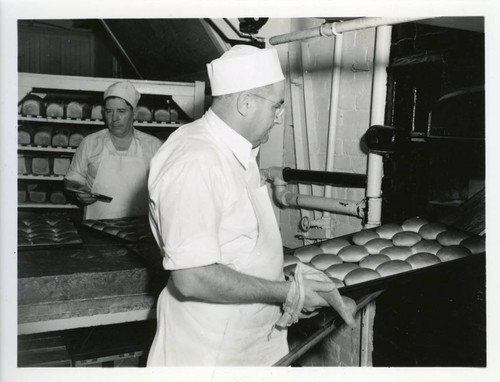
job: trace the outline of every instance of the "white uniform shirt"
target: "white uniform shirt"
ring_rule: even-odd
[[[137,145],[141,145],[144,161],[147,169],[152,158],[162,144],[162,141],[155,137],[137,130],[133,128],[133,139],[128,151],[116,151],[110,137],[110,133],[108,129],[103,129],[85,137],[77,149],[74,155],[67,173],[65,179],[84,184],[91,190],[98,170],[105,145],[112,152],[128,156],[136,156],[137,150]]]
[[[257,149],[252,149],[251,144],[227,125],[210,109],[201,119],[183,126],[173,133],[152,160],[148,183],[150,199],[149,206],[151,227],[164,257],[163,264],[165,269],[182,269],[219,263],[235,268],[239,256],[249,254],[255,246],[258,236],[258,226],[256,217],[248,195],[248,189],[254,189],[260,186],[260,174],[256,163]]]

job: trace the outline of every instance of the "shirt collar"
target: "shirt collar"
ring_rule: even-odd
[[[221,119],[210,109],[205,113],[205,117],[209,123],[211,130],[220,140],[224,142],[244,168],[248,169],[251,160],[257,157],[259,151],[259,147],[252,149],[252,146],[250,142],[234,130]]]

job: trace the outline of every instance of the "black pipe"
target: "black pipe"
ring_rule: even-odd
[[[282,170],[283,179],[287,182],[309,183],[318,184],[325,184],[334,186],[356,188],[366,188],[367,180],[367,176],[364,174],[358,174],[334,172],[315,171],[307,170],[298,170],[287,167]]]

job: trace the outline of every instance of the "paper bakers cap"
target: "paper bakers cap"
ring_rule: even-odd
[[[111,85],[105,90],[104,95],[104,100],[110,97],[118,97],[123,99],[129,103],[135,109],[141,96],[141,95],[132,84],[131,82],[127,81],[123,81],[121,82],[117,82]]]
[[[277,52],[275,48],[265,49],[260,49],[252,46],[244,45],[236,45],[220,57],[207,64],[207,69],[213,96],[229,94],[264,86],[279,82],[285,79],[281,67]]]

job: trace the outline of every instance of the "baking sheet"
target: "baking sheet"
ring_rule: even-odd
[[[135,243],[147,239],[154,238],[149,224],[149,220],[147,216],[142,217],[130,217],[114,219],[110,219],[94,220],[90,219],[82,221],[82,225],[93,230],[103,233],[122,240],[129,243]]]
[[[343,295],[351,297],[358,297],[370,293],[382,290],[397,284],[403,283],[417,277],[433,272],[441,272],[471,261],[485,261],[485,252],[473,254],[460,258],[448,261],[443,261],[440,263],[415,269],[410,270],[403,272],[347,286],[345,285],[338,288],[339,292]],[[485,237],[466,231],[456,229],[445,224],[447,230],[461,232],[465,234],[470,238],[477,238],[485,241]],[[337,239],[346,239],[350,244],[354,244],[352,240],[353,236],[358,232],[334,238]],[[288,255],[293,255],[295,251],[300,248],[290,249],[284,252]],[[316,243],[299,248],[310,247],[317,247],[322,243]],[[376,231],[378,227],[364,231]],[[353,264],[359,265],[359,261]],[[390,223],[395,224],[402,226],[398,223]],[[310,263],[305,264],[312,266]],[[436,222],[428,222],[433,224]]]
[[[37,217],[37,218],[18,219],[18,248],[19,250],[61,247],[78,246],[82,245],[83,241],[72,221],[67,218],[47,218]]]

